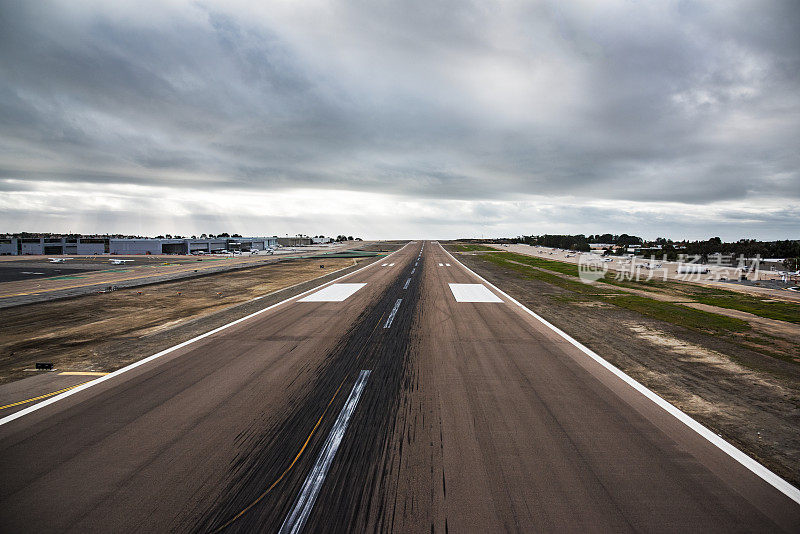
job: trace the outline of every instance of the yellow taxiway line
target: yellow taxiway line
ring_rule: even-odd
[[[35,397],[13,403],[2,406],[0,406],[0,410],[6,409],[28,403],[43,399],[49,397],[71,390],[91,381],[92,380],[84,382],[56,391]]]

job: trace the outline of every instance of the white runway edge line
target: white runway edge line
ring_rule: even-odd
[[[397,300],[384,326],[384,328],[388,328],[390,327],[397,312],[402,301],[402,299],[397,299]]]
[[[293,508],[284,521],[280,529],[279,534],[296,534],[302,530],[314,505],[346,430],[350,419],[355,409],[371,371],[367,370],[362,370],[342,410],[337,418],[311,471],[306,478]]]
[[[703,437],[746,468],[771,485],[792,500],[800,504],[800,490],[710,430],[670,403],[659,396],[582,344],[531,310],[464,265],[446,250],[442,247],[445,253],[469,272],[556,333],[585,354],[590,357],[633,388]]]
[[[166,349],[87,383],[14,413],[0,419],[1,426],[51,404],[120,375],[135,368],[217,333],[230,327],[236,325],[270,310],[309,294],[331,284],[347,278],[373,266],[378,265],[377,261],[352,272],[293,296],[241,318],[226,324],[186,341]],[[393,255],[400,251],[409,243],[389,255]]]

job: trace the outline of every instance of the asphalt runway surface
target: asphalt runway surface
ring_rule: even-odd
[[[126,531],[237,532],[489,532],[500,531],[797,532],[800,528],[800,506],[492,288],[449,284],[482,284],[435,243],[412,242],[397,252],[347,277],[325,293],[294,299],[117,375],[108,375],[88,388],[0,425],[0,532],[122,532]]]
[[[27,267],[12,267],[0,266],[0,283],[12,281],[29,280],[42,279],[52,277],[68,276],[93,271],[93,269],[70,268],[54,267],[33,266]]]

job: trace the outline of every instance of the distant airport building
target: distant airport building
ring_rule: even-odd
[[[0,255],[94,255],[105,254],[128,255],[157,254],[187,254],[203,252],[208,253],[227,251],[240,251],[263,250],[278,245],[278,237],[236,237],[191,239],[187,238],[118,238],[96,237],[54,237],[0,237]]]
[[[293,246],[312,245],[312,238],[304,235],[298,235],[296,236],[277,237],[277,243],[282,246]]]

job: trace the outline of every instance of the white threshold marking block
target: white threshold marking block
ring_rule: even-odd
[[[359,400],[371,371],[367,370],[362,370],[345,404],[336,420],[312,469],[305,480],[294,506],[285,519],[280,529],[280,534],[297,533],[301,532],[314,505],[334,458],[343,438],[349,422]]]
[[[395,265],[395,263],[391,263],[387,266],[391,266],[390,267]]]
[[[384,263],[380,266],[385,267],[389,264],[385,263]]]
[[[438,263],[438,266],[441,267],[443,266],[443,263]]]
[[[450,267],[451,265],[452,264],[446,263],[445,262],[445,266]]]
[[[503,301],[482,284],[465,284],[449,283],[449,286],[457,302],[495,302],[502,303]]]
[[[298,300],[297,302],[340,302],[345,300],[367,284],[365,283],[337,283],[329,286]]]

